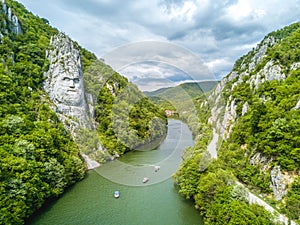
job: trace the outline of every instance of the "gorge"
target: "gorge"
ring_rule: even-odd
[[[300,85],[299,81],[300,69],[300,23],[295,23],[267,35],[256,47],[236,61],[232,71],[207,92],[193,91],[199,84],[192,84],[191,93],[184,91],[185,99],[177,89],[166,96],[175,98],[178,118],[185,123],[172,119],[167,120],[164,106],[152,102],[133,84],[65,34],[50,26],[47,20],[33,15],[17,2],[12,0],[1,0],[0,5],[0,80],[1,84],[0,133],[0,224],[61,224],[81,224],[87,222],[94,224],[124,224],[160,224],[165,219],[166,224],[299,224],[300,208],[300,159],[299,154],[300,138]],[[119,199],[113,199],[113,193],[117,188],[121,194]],[[144,177],[150,178],[146,184],[142,182]]]

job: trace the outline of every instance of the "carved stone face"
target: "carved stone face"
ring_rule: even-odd
[[[53,85],[54,100],[62,104],[70,106],[80,106],[82,103],[84,98],[83,87],[83,77],[79,70],[74,69],[73,71],[65,70],[67,69],[60,68],[60,72],[52,82],[54,82]],[[72,70],[73,66],[69,67],[65,67]]]

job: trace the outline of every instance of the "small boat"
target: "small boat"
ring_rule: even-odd
[[[121,197],[120,196],[120,192],[119,191],[115,191],[114,193],[114,197],[117,198]]]
[[[144,177],[142,182],[145,183],[149,181],[149,178],[148,177]]]
[[[160,166],[155,166],[154,169],[156,173],[160,168]]]

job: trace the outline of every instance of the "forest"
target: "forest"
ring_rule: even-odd
[[[44,74],[49,69],[49,62],[46,58],[46,51],[49,46],[51,36],[56,35],[58,30],[51,27],[46,19],[35,16],[29,12],[20,4],[15,1],[7,0],[5,4],[11,9],[13,15],[17,15],[21,28],[21,33],[14,33],[14,25],[3,9],[0,13],[0,61],[0,86],[1,90],[0,97],[0,186],[0,224],[23,224],[25,219],[42,206],[45,202],[61,195],[68,187],[84,178],[87,167],[81,154],[82,149],[72,138],[71,134],[66,130],[56,114],[51,107],[51,101],[43,88]],[[81,47],[74,41],[76,48],[80,50],[85,78],[86,91],[98,97],[96,109],[96,122],[98,122],[98,129],[92,133],[92,139],[100,139],[101,145],[111,154],[117,153],[121,155],[127,151],[138,148],[155,140],[160,141],[165,135],[167,122],[164,112],[155,106],[132,84],[118,74],[105,64],[99,61],[94,54]],[[119,97],[119,104],[115,104],[113,93],[108,90],[109,85],[117,85],[116,92],[122,94],[122,89],[126,89],[130,99],[135,98],[136,102],[129,103],[127,98]],[[111,126],[119,126],[119,120],[123,123],[125,115],[129,125],[123,124],[125,130],[117,129],[119,133],[117,139],[116,130]],[[116,114],[120,119],[112,120],[113,113],[121,109],[125,112]],[[129,140],[121,144],[120,137]],[[137,138],[139,146],[134,145]],[[1,1],[0,8],[4,8]],[[134,139],[130,139],[131,134]]]
[[[22,33],[16,35],[12,31],[12,24],[1,10],[0,17],[0,31],[2,35],[0,53],[0,80],[1,84],[0,105],[0,165],[0,224],[23,224],[25,218],[41,207],[45,200],[60,195],[67,187],[83,178],[86,170],[84,161],[77,146],[72,140],[55,114],[49,107],[49,100],[42,89],[43,72],[47,70],[49,64],[45,56],[51,35],[56,34],[57,30],[50,27],[46,21],[27,12],[23,6],[13,1],[6,1],[7,6],[11,8],[13,14],[17,15],[22,26]]]
[[[258,206],[249,205],[246,200],[245,190],[236,185],[236,181],[240,182],[250,190],[263,198],[280,212],[285,214],[291,219],[299,222],[300,213],[299,208],[300,199],[299,178],[300,115],[299,110],[294,108],[300,98],[300,69],[290,69],[294,62],[299,62],[300,24],[296,23],[271,33],[264,38],[274,38],[275,44],[269,46],[264,57],[248,75],[244,75],[242,79],[237,78],[227,82],[222,92],[223,102],[235,99],[237,117],[235,123],[228,139],[219,140],[218,158],[212,160],[206,151],[207,146],[212,137],[211,131],[212,127],[208,122],[213,104],[201,104],[208,99],[203,95],[195,98],[199,120],[202,125],[198,133],[195,146],[186,150],[183,162],[179,170],[175,175],[174,179],[182,195],[195,201],[195,205],[204,217],[207,224],[274,224],[272,217],[266,210]],[[279,165],[284,174],[289,174],[294,180],[287,188],[287,194],[280,200],[275,200],[270,184],[270,170]],[[287,78],[280,80],[269,80],[259,83],[257,88],[250,85],[251,76],[256,75],[271,59],[284,70]],[[257,50],[255,48],[237,61],[233,70],[241,73],[245,72]],[[251,159],[257,155],[265,157],[267,164],[254,164]],[[249,109],[243,116],[242,109],[246,103]],[[254,222],[249,222],[250,217]]]

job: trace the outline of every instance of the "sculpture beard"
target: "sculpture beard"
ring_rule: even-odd
[[[83,82],[82,75],[79,73],[73,73],[75,74],[67,73],[61,73],[57,78],[53,86],[54,100],[60,104],[66,105],[69,106],[81,106],[83,103],[84,98],[83,87]]]

